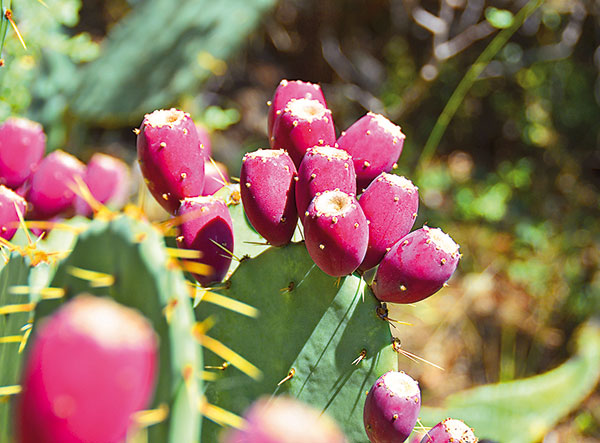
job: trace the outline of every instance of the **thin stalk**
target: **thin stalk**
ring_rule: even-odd
[[[504,46],[512,36],[522,25],[529,16],[542,4],[544,0],[531,0],[524,6],[523,6],[515,16],[511,26],[500,31],[488,45],[471,66],[454,91],[437,120],[432,130],[420,156],[417,164],[418,171],[422,173],[433,156],[450,122],[463,101],[467,93],[477,79],[489,63]]]
[[[10,25],[9,21],[5,15],[6,10],[11,9],[12,0],[0,0],[1,4],[0,30],[0,58],[2,58],[2,53],[9,25]]]

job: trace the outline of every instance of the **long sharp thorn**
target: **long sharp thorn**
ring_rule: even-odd
[[[21,211],[16,202],[15,201],[14,205],[17,215],[18,216],[20,225],[24,231],[25,234],[28,242],[28,245],[33,245],[34,243],[32,240],[23,215]]]
[[[112,275],[100,272],[88,270],[80,268],[73,266],[68,266],[67,272],[73,276],[80,279],[89,281],[91,287],[105,287],[112,286],[115,281],[115,277]]]
[[[215,339],[204,334],[194,333],[194,337],[205,347],[222,358],[228,361],[249,376],[259,381],[262,377],[262,371],[234,351]]]
[[[219,168],[218,168],[216,163],[212,157],[209,157],[210,161],[217,171],[222,180],[220,183],[221,183],[225,186],[230,184],[230,183],[223,174]]]
[[[200,297],[200,301],[204,301],[221,306],[232,311],[237,312],[243,315],[254,318],[258,317],[259,311],[255,308],[249,305],[236,300],[213,292],[198,288],[199,290],[203,291]],[[192,297],[196,299],[196,296]]]
[[[157,424],[166,420],[169,414],[169,407],[165,404],[161,404],[157,409],[137,411],[131,417],[136,424],[141,427],[148,427]]]
[[[4,386],[0,387],[0,397],[6,396],[15,395],[20,393],[22,389],[20,385],[11,385],[9,386]]]
[[[24,49],[27,50],[27,47],[23,38],[17,26],[12,17],[12,10],[10,9],[6,9],[4,14],[6,19],[9,21],[19,40]]]
[[[228,254],[230,255],[228,256],[239,262],[243,261],[242,260],[236,256],[233,252],[229,250],[224,246],[217,242],[213,239],[210,239],[212,243],[213,243]]]
[[[209,419],[222,426],[229,426],[240,429],[245,426],[245,420],[241,417],[226,410],[211,404],[207,403],[205,399],[202,399],[199,405],[199,409],[200,413]]]

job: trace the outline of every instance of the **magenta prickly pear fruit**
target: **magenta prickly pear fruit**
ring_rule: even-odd
[[[419,443],[476,443],[478,439],[473,432],[473,430],[460,420],[447,418],[429,430],[427,434],[422,439]]]
[[[3,185],[0,185],[0,237],[1,237],[7,240],[11,240],[18,228],[19,219],[16,207],[18,207],[21,214],[24,218],[27,208],[27,204],[24,198],[23,198],[11,189],[8,188]]]
[[[331,111],[318,101],[318,100],[302,99],[291,99],[275,121],[271,143],[272,149],[285,149],[290,155],[297,169],[309,147],[335,144],[335,131]]]
[[[30,176],[44,156],[46,145],[46,137],[40,124],[23,118],[8,118],[0,127],[0,184],[3,184],[13,189],[20,187]]]
[[[359,193],[368,186],[371,181],[381,173],[391,171],[399,157],[402,151],[405,136],[401,131],[400,127],[396,125],[383,116],[369,112],[343,132],[337,141],[338,147],[345,150],[352,155],[356,172],[358,189]]]
[[[23,389],[17,409],[16,420],[20,443],[58,442],[65,443],[98,442],[124,442],[134,412],[147,408],[154,390],[158,361],[158,341],[150,323],[135,310],[119,305],[111,299],[82,295],[73,299],[40,324],[27,361],[22,382]]]
[[[71,209],[76,195],[73,189],[77,189],[76,177],[82,178],[85,173],[85,165],[75,157],[61,150],[56,150],[47,155],[40,163],[31,178],[30,187],[27,194],[27,200],[33,208],[30,218],[48,219],[64,211]]]
[[[244,415],[246,423],[243,429],[230,432],[224,439],[224,443],[296,443],[300,442],[321,443],[347,443],[346,438],[334,421],[326,415],[310,406],[292,398],[284,396],[277,397],[264,397],[256,401]]]
[[[364,258],[368,243],[368,228],[365,216],[354,196],[340,191],[333,190],[324,192],[314,198],[310,204],[304,216],[305,242],[309,254],[318,267],[327,274],[336,277],[347,275],[356,270]]]
[[[205,157],[207,159],[212,156],[212,145],[209,132],[205,128],[205,127],[199,124],[195,124],[198,135],[199,142],[202,147],[204,151]]]
[[[420,409],[421,403],[420,390],[417,382],[404,372],[389,371],[378,378],[369,391],[364,405],[363,418],[366,433],[371,443],[392,443],[405,441],[411,433],[416,423]]]
[[[272,101],[269,102],[268,123],[268,135],[270,140],[273,133],[273,129],[276,118],[278,117],[291,99],[300,99],[304,98],[308,99],[317,100],[325,107],[327,106],[320,85],[298,80],[294,81],[290,81],[283,79],[280,83],[275,92]]]
[[[288,153],[283,150],[259,150],[246,154],[243,159],[240,177],[240,191],[245,213],[253,227],[273,246],[281,246],[289,243],[293,235],[298,219],[295,200],[295,186],[296,168]]]
[[[419,201],[418,188],[409,180],[404,177],[392,174],[382,173],[371,183],[360,197],[359,202],[369,223],[369,244],[365,258],[359,269],[366,270],[377,265],[383,258],[385,254],[396,242],[409,233],[413,226],[417,216]]]
[[[296,204],[299,214],[304,214],[312,199],[320,192],[337,189],[348,194],[356,195],[356,177],[351,156],[346,151],[329,146],[317,146],[309,148],[301,163],[298,173],[298,180],[296,184]]]
[[[205,163],[205,179],[203,195],[212,195],[229,183],[229,178],[227,169],[225,165],[219,162],[214,163],[208,159]]]
[[[146,115],[139,130],[137,141],[137,152],[141,170],[150,191],[157,201],[170,213],[175,213],[180,206],[183,198],[201,196],[204,185],[204,177],[205,153],[200,144],[196,127],[188,113],[175,109],[168,110],[158,110]]]
[[[99,202],[113,208],[118,209],[122,208],[126,202],[129,196],[131,179],[128,166],[123,161],[112,156],[100,153],[96,153],[91,158],[87,165],[83,179],[93,197]],[[75,210],[77,214],[88,216],[92,214],[92,209],[85,200],[79,194],[75,198]]]
[[[222,281],[230,266],[234,246],[233,223],[227,206],[223,200],[213,196],[200,196],[184,199],[177,213],[182,219],[177,243],[180,248],[195,250],[200,252],[200,258],[193,260],[201,264],[208,265],[208,270],[205,274],[193,273],[194,278],[203,286],[207,286],[213,283]]]
[[[453,274],[460,258],[459,247],[451,237],[438,228],[430,228],[426,226],[407,235],[394,244],[391,249],[384,257],[377,270],[372,288],[376,297],[382,302],[401,303],[414,303],[429,297],[439,290]]]

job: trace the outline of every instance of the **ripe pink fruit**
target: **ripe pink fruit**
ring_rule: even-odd
[[[26,200],[9,188],[5,187],[4,185],[0,185],[0,237],[1,237],[7,240],[11,240],[18,228],[19,219],[15,205],[19,208],[22,216],[25,216],[27,208],[27,204]]]
[[[448,418],[434,426],[421,440],[421,443],[476,443],[478,440],[474,434],[472,429],[467,426],[463,421],[454,419]]]
[[[416,423],[421,405],[420,390],[417,382],[404,372],[389,371],[378,378],[369,391],[364,405],[363,418],[366,433],[371,443],[392,443],[405,441],[411,433]]]
[[[274,123],[271,145],[272,149],[285,149],[289,154],[297,169],[308,148],[315,146],[330,145],[335,144],[335,131],[331,111],[317,100],[303,98],[290,100]]]
[[[368,243],[368,228],[365,216],[354,196],[343,192],[335,191],[326,191],[315,197],[310,204],[304,216],[304,222],[306,246],[310,256],[321,270],[329,275],[336,277],[347,275],[356,270],[364,258]]]
[[[383,258],[385,254],[396,242],[409,233],[417,216],[419,201],[418,188],[409,180],[404,177],[392,174],[382,173],[371,183],[360,197],[359,202],[369,223],[369,244],[365,258],[359,269],[366,270],[377,265]]]
[[[175,213],[180,205],[180,201],[188,197],[195,197],[201,195],[204,187],[204,175],[205,153],[201,147],[195,124],[187,113],[174,109],[168,110],[158,110],[146,115],[142,123],[137,139],[137,152],[141,170],[150,191],[157,201],[169,212]]]
[[[219,190],[229,182],[229,178],[227,169],[225,165],[216,161],[213,165],[213,161],[207,160],[205,163],[205,181],[204,186],[203,195],[212,195]]]
[[[234,245],[233,224],[229,211],[223,200],[213,196],[201,196],[184,199],[176,215],[182,217],[183,223],[179,226],[180,234],[177,238],[177,247],[200,251],[200,258],[193,260],[199,263],[207,265],[211,268],[204,274],[193,273],[194,278],[203,286],[207,286],[213,283],[222,281],[228,270],[231,262]]]
[[[32,206],[31,218],[49,219],[58,214],[71,208],[76,194],[72,189],[77,187],[75,177],[82,178],[85,173],[85,165],[75,157],[61,150],[56,150],[47,155],[41,162],[31,178],[31,184],[27,194],[27,200]]]
[[[274,123],[276,119],[286,106],[291,99],[300,99],[304,98],[309,99],[316,100],[326,107],[326,102],[321,89],[319,85],[298,80],[294,81],[290,81],[283,79],[279,84],[275,92],[272,100],[269,104],[268,121],[268,135],[270,140],[273,132]]]
[[[91,158],[87,165],[83,179],[93,197],[99,202],[108,206],[118,209],[122,208],[126,202],[129,196],[130,186],[130,175],[128,167],[123,161],[112,156],[100,153],[96,153]],[[88,216],[92,214],[92,209],[80,195],[75,196],[75,210],[77,214]]]
[[[295,186],[296,168],[288,153],[283,150],[259,150],[244,155],[240,177],[240,191],[245,213],[253,227],[273,246],[281,246],[289,243],[293,235],[298,219],[296,208],[294,188]]]
[[[318,193],[336,189],[352,195],[356,195],[356,176],[351,156],[346,151],[328,146],[317,146],[308,149],[301,163],[298,173],[298,179],[295,192],[296,198],[296,204],[299,214],[304,214],[311,201]]]
[[[20,443],[58,442],[65,443],[98,442],[120,442],[124,440],[134,412],[147,408],[153,392],[157,373],[158,357],[157,353],[158,341],[150,323],[135,310],[119,305],[111,299],[82,295],[73,299],[40,324],[30,351],[22,382],[23,390],[17,407],[16,422]]]
[[[28,179],[43,157],[45,152],[46,144],[46,137],[40,124],[23,118],[8,118],[0,127],[0,184],[3,184],[13,189],[17,189]]]
[[[389,172],[401,154],[405,137],[400,128],[381,115],[369,112],[343,132],[337,142],[339,148],[347,151],[353,158],[357,179],[357,184],[359,193],[368,186],[370,182],[382,172]]]
[[[384,257],[377,271],[372,288],[376,297],[382,302],[403,303],[414,303],[429,297],[439,290],[452,275],[456,268],[460,257],[458,245],[446,234],[440,228],[430,228],[426,226],[422,228],[412,232],[394,244],[390,251]]]
[[[346,438],[333,420],[319,411],[295,399],[284,396],[277,397],[264,397],[256,401],[244,415],[247,424],[243,429],[230,432],[225,438],[224,443],[296,443],[300,442],[321,443],[347,443]]]
[[[207,159],[212,156],[212,146],[211,142],[210,135],[206,129],[200,124],[195,124],[196,128],[200,145],[202,146],[204,150],[205,158]]]

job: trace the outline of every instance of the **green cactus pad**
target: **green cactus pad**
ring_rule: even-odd
[[[263,376],[258,380],[253,379],[232,365],[223,371],[215,371],[218,379],[207,386],[207,401],[241,415],[252,401],[263,394],[290,394],[327,413],[338,422],[351,441],[364,442],[366,437],[363,429],[362,414],[365,392],[382,373],[395,367],[396,357],[390,346],[391,336],[388,324],[376,315],[377,302],[360,277],[350,276],[338,280],[320,271],[309,256],[303,243],[296,243],[280,248],[271,248],[254,258],[244,260],[228,281],[228,288],[221,294],[253,306],[259,310],[258,318],[251,318],[204,303],[195,308],[199,321],[211,317],[216,323],[206,334],[229,347],[261,370]],[[203,428],[203,441],[217,441],[218,427],[208,422]],[[219,367],[224,359],[210,352],[205,352],[206,365]],[[356,364],[352,364],[365,348],[366,356]],[[294,376],[277,387],[293,368]]]
[[[148,433],[151,442],[180,441],[197,441],[201,424],[198,411],[202,383],[197,376],[202,360],[200,346],[192,337],[193,314],[189,297],[189,289],[180,271],[175,267],[168,266],[168,257],[165,250],[163,236],[149,225],[126,216],[120,216],[109,222],[97,220],[90,223],[88,229],[79,236],[70,256],[62,262],[57,271],[51,286],[66,288],[66,300],[84,291],[101,296],[109,295],[122,304],[136,308],[151,321],[160,338],[160,372],[153,407],[165,404],[169,406],[170,412],[168,420],[149,428]],[[112,285],[103,284],[102,279],[92,281],[73,276],[73,267],[106,274],[115,278]],[[53,311],[65,300],[43,300],[36,310],[36,319]],[[184,381],[184,372],[193,375]],[[166,318],[166,312],[170,312],[170,322]]]
[[[8,261],[4,264],[0,273],[0,309],[13,305],[28,304],[30,300],[30,295],[18,295],[11,292],[11,288],[15,286],[27,285],[31,269],[29,259],[17,253],[12,253]],[[23,353],[19,352],[21,342],[0,342],[0,387],[19,385]],[[28,312],[16,312],[7,314],[0,314],[0,336],[4,339],[15,336],[23,336],[24,332],[21,328],[30,321],[32,315]],[[11,409],[14,403],[15,396],[0,397],[0,441],[11,441],[12,431],[12,413]]]
[[[600,322],[591,320],[581,326],[576,337],[576,350],[575,355],[558,367],[540,375],[513,381],[487,385],[456,393],[447,398],[444,407],[440,408],[425,407],[421,409],[421,421],[426,426],[432,426],[447,417],[461,419],[471,427],[479,439],[487,438],[501,442],[522,443],[533,443],[539,441],[561,420],[577,407],[594,389],[600,380]]]

